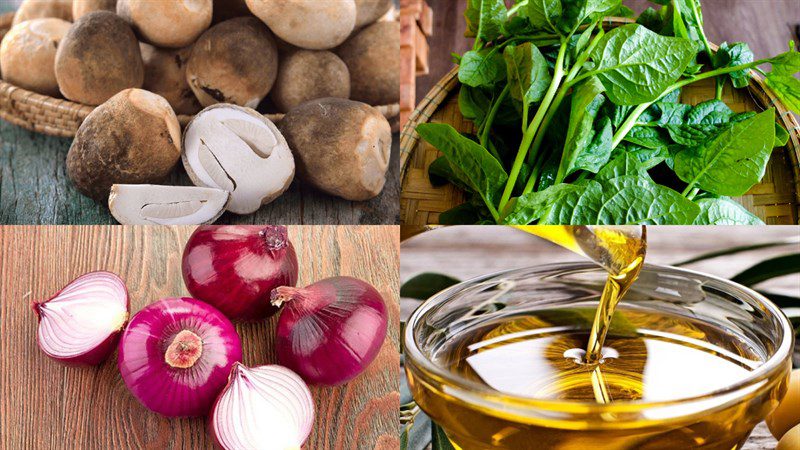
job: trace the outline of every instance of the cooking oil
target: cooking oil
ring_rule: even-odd
[[[725,329],[682,315],[633,308],[619,302],[640,274],[646,253],[646,232],[644,227],[592,227],[532,226],[520,228],[594,260],[609,273],[596,307],[531,308],[529,312],[499,317],[464,328],[443,342],[432,357],[434,364],[481,388],[494,401],[507,402],[508,408],[480,407],[480,395],[438,388],[420,381],[412,369],[408,373],[411,388],[418,405],[446,430],[453,444],[460,449],[542,449],[565,450],[606,449],[696,449],[725,450],[740,449],[755,424],[773,408],[786,384],[771,379],[771,389],[752,392],[748,399],[735,401],[719,393],[720,388],[737,384],[764,362],[744,341],[732,339]],[[530,398],[530,414],[520,414],[519,405]],[[655,405],[640,409],[624,405]]]

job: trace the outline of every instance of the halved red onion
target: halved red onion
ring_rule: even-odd
[[[233,365],[228,384],[219,396],[211,414],[211,430],[218,444],[226,450],[252,449],[279,450],[300,449],[310,433],[314,419],[314,402],[308,387],[298,375],[283,366],[271,365],[248,368],[238,363]]]
[[[68,364],[83,365],[95,365],[105,360],[113,351],[120,333],[128,318],[129,299],[127,289],[124,283],[116,274],[104,271],[86,273],[74,280],[48,300],[31,304],[39,319],[38,334],[38,344],[42,351],[50,357]]]
[[[294,248],[288,238],[288,232],[286,226],[199,226],[189,239],[183,252],[182,271],[186,287],[193,296],[212,305],[233,320],[246,320],[266,318],[279,310],[268,303],[271,289],[283,285],[294,286],[297,282],[298,264]]]
[[[387,313],[385,303],[376,289],[364,281],[350,277],[334,277],[319,281],[304,288],[284,286],[276,288],[271,295],[272,303],[277,306],[286,303],[279,318],[276,335],[276,349],[279,363],[295,371],[307,382],[316,384],[335,385],[350,381],[364,371],[377,355],[385,338],[387,329]]]
[[[130,391],[144,406],[153,411],[171,417],[201,416],[208,413],[216,397],[225,385],[232,366],[241,360],[242,352],[240,339],[231,322],[220,312],[208,304],[192,298],[167,298],[147,306],[135,315],[124,332],[120,341],[118,366],[123,379]]]

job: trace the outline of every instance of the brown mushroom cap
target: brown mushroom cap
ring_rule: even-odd
[[[328,97],[349,98],[350,90],[350,77],[347,67],[343,61],[332,52],[326,51],[298,50],[285,54],[281,60],[276,81],[270,95],[277,108],[284,113],[309,100]]]
[[[72,21],[72,0],[24,0],[16,11],[12,22],[12,26],[16,25],[25,21],[38,18],[57,18],[68,21]]]
[[[192,44],[211,24],[213,9],[212,0],[174,0],[164,1],[142,0],[117,0],[117,13],[131,24],[134,29],[144,41],[160,47],[177,48],[182,48]]]
[[[228,103],[255,108],[269,92],[276,79],[278,67],[278,54],[274,40],[268,28],[255,17],[239,17],[215,25],[205,32],[194,46],[187,65],[186,74],[189,85],[202,105],[209,106],[218,103]]]
[[[251,12],[266,23],[277,36],[289,43],[298,47],[314,50],[321,50],[333,48],[344,42],[354,29],[356,20],[356,6],[354,0],[246,0]]]
[[[392,0],[355,0],[357,10],[356,29],[375,22],[389,11],[393,4]]]
[[[64,20],[56,18],[39,18],[25,21],[11,28],[0,45],[0,71],[4,80],[19,87],[45,95],[58,96],[59,90],[55,75],[54,67],[57,47],[70,28],[72,24]]]
[[[144,69],[137,39],[129,25],[115,14],[107,11],[97,11],[88,14],[76,21],[62,40],[56,55],[55,72],[61,93],[70,100],[88,105],[99,105],[124,89],[141,87],[144,79]]]
[[[324,98],[305,103],[288,112],[279,123],[279,127],[294,155],[299,177],[304,181],[327,193],[349,200],[361,201],[375,197],[382,191],[390,158],[391,146],[391,127],[383,115],[369,105],[344,99]]]
[[[129,89],[119,93],[103,104],[93,110],[80,126],[67,156],[67,174],[81,192],[99,202],[106,203],[112,184],[144,184],[157,183],[165,179],[180,158],[181,132],[177,118],[166,100],[155,94],[139,89]]]
[[[112,12],[116,12],[116,0],[73,0],[72,13],[73,20],[76,20],[85,15],[91,12],[104,10]]]
[[[365,28],[349,39],[337,49],[337,53],[346,64],[350,72],[351,84],[351,99],[360,101],[373,105],[393,104],[399,101],[400,68],[399,63],[400,41],[400,27],[399,22],[377,22]]]
[[[202,107],[188,84],[186,77],[186,67],[192,48],[188,47],[181,49],[162,49],[142,42],[140,46],[145,69],[145,77],[143,85],[143,89],[164,97],[170,104],[177,114],[192,115],[200,111]]]

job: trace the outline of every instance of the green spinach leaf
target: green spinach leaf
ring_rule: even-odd
[[[741,196],[762,178],[775,141],[774,109],[769,109],[749,119],[733,124],[704,146],[691,148],[681,151],[675,156],[674,167],[676,173],[682,180],[690,185],[718,195]]]
[[[480,50],[470,50],[463,55],[459,68],[458,76],[461,83],[472,87],[490,87],[506,78],[506,71],[505,62],[502,54],[491,49],[482,49]]]
[[[536,30],[542,30],[556,32],[558,20],[562,13],[562,4],[561,0],[528,0],[527,8],[525,12],[532,26]]]
[[[696,53],[693,42],[684,39],[661,36],[638,24],[631,24],[616,28],[603,37],[593,51],[591,56],[596,66],[591,73],[597,75],[605,87],[609,98],[617,105],[633,105],[652,101],[656,99],[673,83],[678,79]]]
[[[558,173],[557,182],[562,181],[565,177],[578,170],[585,170],[596,173],[609,159],[611,154],[611,141],[613,137],[613,131],[610,118],[600,115],[605,100],[603,84],[594,76],[578,84],[572,96],[568,130]]]
[[[446,156],[455,175],[466,182],[474,192],[481,196],[487,205],[496,205],[499,201],[500,196],[508,177],[500,163],[483,147],[458,133],[453,127],[447,124],[431,123],[417,125],[416,130],[422,138],[440,151]]]
[[[695,225],[763,225],[762,221],[739,204],[726,197],[718,198],[704,198],[697,201],[697,203],[700,207],[700,213],[692,224]]]
[[[503,54],[506,62],[508,82],[510,86],[510,93],[513,98],[526,104],[530,104],[540,101],[544,96],[552,80],[545,58],[536,46],[529,42],[518,46],[511,45],[506,47]]]

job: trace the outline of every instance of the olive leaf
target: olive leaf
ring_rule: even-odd
[[[684,266],[698,262],[725,256],[735,255],[741,253],[770,248],[793,245],[796,246],[800,241],[800,240],[795,238],[796,239],[786,239],[775,241],[764,242],[755,244],[749,244],[741,246],[737,246],[702,254],[689,259],[674,263],[671,265],[678,266]]]
[[[731,278],[732,281],[748,286],[752,286],[773,278],[800,272],[800,253],[795,253],[784,255],[762,261]]]
[[[443,429],[437,424],[433,423],[432,426],[432,433],[431,450],[455,450],[452,444],[447,437]]]
[[[589,73],[598,77],[605,87],[611,101],[619,105],[632,105],[656,100],[666,89],[680,77],[696,53],[694,44],[686,39],[661,36],[638,24],[629,24],[612,30],[602,38],[591,55],[596,67]]]
[[[718,195],[736,196],[744,194],[763,177],[775,140],[774,109],[770,109],[745,120],[731,125],[706,145],[681,151],[675,156],[674,165],[675,172],[682,180],[690,185]]]
[[[400,291],[400,296],[404,298],[411,298],[421,300],[425,300],[431,297],[435,294],[453,285],[457,284],[461,281],[454,278],[443,274],[426,272],[415,276],[402,284]]]

